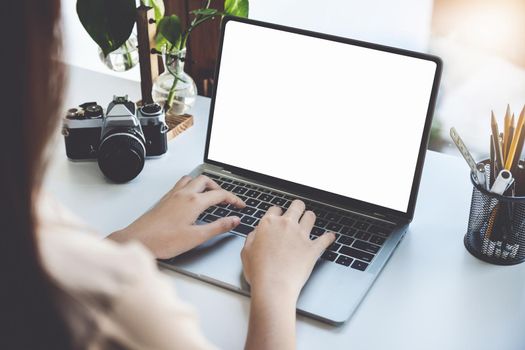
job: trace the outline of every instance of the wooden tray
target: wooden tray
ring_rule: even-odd
[[[193,116],[189,114],[177,115],[173,115],[168,112],[165,118],[167,126],[168,124],[169,130],[167,136],[169,142],[171,140],[189,128],[193,125]]]

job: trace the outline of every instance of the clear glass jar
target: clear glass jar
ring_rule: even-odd
[[[154,101],[165,106],[165,110],[173,114],[178,115],[184,114],[194,105],[197,93],[197,88],[194,81],[184,70],[184,66],[186,54],[186,48],[179,51],[169,53],[163,50],[163,59],[165,71],[154,80],[152,91],[152,96]]]
[[[110,69],[117,72],[122,72],[127,71],[131,69],[136,66],[139,62],[138,44],[136,35],[132,33],[130,37],[121,47],[105,56],[99,47],[99,57],[104,64]]]

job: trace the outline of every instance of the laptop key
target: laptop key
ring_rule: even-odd
[[[261,193],[257,191],[252,189],[252,190],[247,191],[245,195],[252,198],[257,198]]]
[[[341,246],[339,253],[361,260],[368,262],[371,262],[374,256],[374,255],[371,254],[360,250],[345,246]]]
[[[323,220],[324,219],[317,218],[315,222],[315,225],[319,227],[325,227],[327,225],[327,221]]]
[[[245,203],[246,203],[246,205],[253,207],[257,207],[260,203],[260,201],[253,198],[248,198]]]
[[[341,235],[337,241],[338,242],[344,245],[348,245],[349,246],[353,243],[354,239],[347,236]]]
[[[227,217],[230,212],[231,211],[223,208],[219,208],[215,210],[213,214],[218,216],[221,217]]]
[[[386,236],[391,233],[389,229],[375,225],[373,225],[369,227],[368,232],[376,234],[380,234],[384,236]]]
[[[259,210],[254,214],[253,215],[253,216],[260,219],[261,218],[265,215],[265,211],[261,210]]]
[[[228,178],[222,177],[220,179],[221,181],[230,183],[234,181],[233,180]]]
[[[369,241],[373,243],[378,245],[382,245],[385,241],[385,238],[379,236],[373,235],[372,236]]]
[[[256,218],[249,216],[245,216],[241,219],[241,223],[247,224],[248,225],[252,225],[256,220]]]
[[[258,198],[260,200],[266,202],[270,202],[274,197],[266,193],[262,193]]]
[[[358,270],[363,271],[365,271],[369,264],[366,263],[361,261],[355,260],[351,267]]]
[[[322,210],[315,208],[313,208],[312,211],[316,214],[317,218],[324,218],[326,216],[326,212]]]
[[[341,225],[331,222],[326,225],[326,229],[331,231],[338,232],[342,227]]]
[[[321,258],[325,260],[332,261],[333,261],[337,258],[338,254],[331,251],[326,251],[322,254]]]
[[[324,217],[327,219],[331,221],[337,222],[339,221],[341,217],[338,215],[333,213],[329,213]]]
[[[238,186],[234,188],[232,192],[239,194],[244,194],[247,190],[246,188],[239,186]]]
[[[267,211],[272,205],[273,204],[263,202],[263,203],[260,204],[256,207],[262,210]]]
[[[362,231],[358,231],[355,235],[356,238],[359,239],[366,241],[370,238],[371,235],[368,233]]]
[[[353,260],[352,258],[341,255],[337,258],[336,263],[346,266],[350,266]]]
[[[327,249],[334,252],[337,252],[341,246],[341,244],[336,243],[332,243]]]
[[[317,227],[313,227],[311,231],[311,234],[316,236],[320,236],[320,235],[324,234],[325,230],[321,228]]]
[[[219,219],[219,217],[215,215],[211,214],[208,214],[202,219],[205,223],[206,222],[210,223],[215,221]]]
[[[356,221],[347,217],[343,217],[340,221],[341,224],[348,226],[352,226],[354,223]]]
[[[369,252],[374,254],[378,252],[380,248],[379,246],[366,242],[360,240],[356,240],[353,245],[353,247]]]
[[[241,223],[233,229],[230,231],[232,231],[246,235],[247,235],[255,229],[252,227]]]
[[[222,188],[227,191],[232,191],[235,187],[236,186],[230,183],[224,183],[221,185],[221,189]]]
[[[287,201],[286,199],[278,197],[274,198],[271,202],[273,204],[279,206],[283,206]]]
[[[240,210],[241,213],[249,215],[253,215],[256,211],[257,209],[247,206]]]
[[[370,225],[368,223],[362,222],[356,222],[354,225],[355,228],[362,230],[367,230]]]

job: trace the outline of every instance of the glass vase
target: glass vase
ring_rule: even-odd
[[[152,90],[152,96],[154,101],[164,106],[165,110],[175,115],[180,115],[185,113],[194,105],[197,93],[197,89],[194,81],[184,70],[184,66],[186,54],[186,48],[176,52],[163,52],[163,59],[165,71],[155,79]]]
[[[124,43],[121,47],[105,56],[101,49],[99,47],[99,57],[104,64],[110,69],[117,72],[122,72],[127,71],[131,69],[137,65],[139,61],[137,38],[135,34],[131,34],[130,38]]]

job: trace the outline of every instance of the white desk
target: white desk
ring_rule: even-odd
[[[490,265],[470,256],[463,246],[462,240],[466,229],[471,191],[466,164],[460,159],[428,151],[415,218],[405,239],[401,243],[375,284],[351,320],[341,327],[333,327],[299,316],[297,328],[299,349],[493,349],[520,350],[525,348],[525,265],[503,267]],[[126,225],[152,205],[181,177],[202,161],[209,100],[205,98],[199,98],[193,112],[195,116],[195,126],[169,143],[169,153],[160,159],[147,161],[145,168],[138,178],[126,185],[107,184],[100,173],[96,163],[72,163],[66,160],[62,139],[58,145],[45,186],[103,235]],[[242,349],[247,328],[249,298],[167,270],[172,277],[180,296],[194,305],[199,314],[205,334],[222,349]],[[138,97],[139,88],[137,83],[73,68],[68,100],[71,106],[87,100],[109,101],[113,93],[129,93],[132,98]]]

